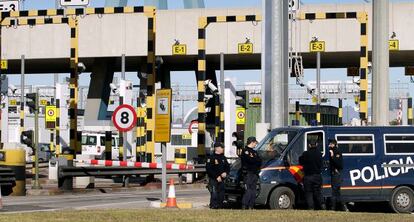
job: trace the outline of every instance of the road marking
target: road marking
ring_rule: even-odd
[[[81,210],[87,208],[97,208],[107,206],[112,206],[121,205],[137,203],[144,203],[148,202],[149,204],[149,201],[145,200],[146,201],[140,200],[142,201],[137,201],[123,202],[109,203],[101,204],[89,205],[78,207],[71,208],[69,209]]]

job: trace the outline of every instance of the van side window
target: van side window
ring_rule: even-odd
[[[306,140],[305,149],[306,151],[310,143],[315,142],[316,142],[318,147],[323,157],[324,155],[324,135],[322,131],[317,131],[319,132],[311,132],[307,134],[306,135]]]
[[[385,141],[385,153],[388,154],[392,154],[396,155],[401,154],[413,154],[414,152],[414,135],[384,135]]]
[[[101,136],[100,139],[100,144],[101,146],[105,146],[106,145],[105,142],[105,136]]]
[[[299,165],[299,157],[303,154],[304,150],[304,138],[302,135],[292,146],[292,147],[290,150],[288,155],[289,159],[289,163],[292,165]]]
[[[374,137],[373,135],[369,135],[355,134],[351,135],[337,134],[336,139],[338,143],[338,147],[344,155],[356,155],[375,154],[374,149]]]

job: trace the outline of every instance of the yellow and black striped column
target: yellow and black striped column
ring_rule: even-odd
[[[222,102],[220,105],[220,125],[219,142],[225,143],[224,142],[224,131],[225,127],[224,123],[225,125],[224,114],[224,105]],[[222,95],[223,97],[225,96],[223,95]]]
[[[112,160],[112,132],[110,131],[105,131],[105,160]]]
[[[119,160],[124,160],[124,155],[127,156],[127,154],[124,154],[124,134],[123,132],[119,132]],[[124,104],[124,100],[123,96],[120,96],[119,99],[119,105],[123,105]],[[126,161],[126,158],[125,159]]]
[[[4,158],[4,160],[0,160],[0,167],[6,167],[10,168],[14,171],[16,184],[13,188],[13,192],[12,195],[15,196],[25,196],[26,194],[26,167],[25,150],[23,149],[9,149],[5,150],[0,150],[0,152]]]
[[[301,115],[300,110],[300,103],[301,102],[297,101],[295,103],[295,120],[293,122],[294,124],[292,125],[299,126],[300,124],[300,119]]]
[[[70,37],[71,35],[70,44],[70,81],[69,88],[70,92],[69,109],[70,133],[69,132],[70,146],[69,154],[65,154],[65,157],[69,160],[73,160],[74,154],[81,150],[77,146],[77,115],[78,109],[77,111],[78,99],[78,18],[70,17],[69,23],[70,29]]]
[[[408,125],[413,125],[413,108],[412,97],[409,97],[407,100],[407,113],[408,111],[407,116],[408,122],[407,120]]]
[[[367,78],[368,74],[368,16],[366,12],[358,12],[358,20],[360,23],[360,97],[359,101],[360,111],[360,118],[363,123],[367,124],[368,112],[368,82]]]
[[[343,125],[343,101],[342,99],[338,99],[338,125]]]
[[[220,127],[220,98],[217,94],[217,96],[214,96],[215,102],[215,141],[219,141]]]
[[[22,101],[20,101],[20,114],[19,118],[20,120],[20,141],[22,141],[23,134],[22,136],[22,134],[24,130],[24,110],[25,104],[24,100]],[[24,95],[22,96],[25,97],[24,92],[20,92]]]
[[[60,137],[60,99],[56,99],[56,118],[55,135],[55,141],[56,153],[55,151],[56,156],[59,156],[61,154]]]
[[[136,160],[137,162],[141,162],[145,161],[145,146],[144,148],[145,142],[145,136],[144,132],[145,128],[145,121],[144,108],[140,107],[140,104],[137,109],[137,120],[136,139]]]
[[[54,139],[54,131],[52,128],[50,131],[50,149],[51,153],[55,152]]]
[[[206,89],[204,83],[206,79],[206,30],[207,26],[211,23],[243,22],[254,22],[261,21],[261,16],[255,15],[241,15],[237,16],[218,16],[200,17],[198,27],[198,52],[197,75],[198,104],[198,133],[197,138],[198,144],[197,146],[198,158],[200,162],[203,162],[205,158],[205,145],[206,137],[205,139],[206,129],[206,106],[204,101]]]
[[[147,67],[146,66],[147,74],[147,85],[146,83],[147,91],[147,96],[146,100],[147,105],[146,109],[147,119],[146,128],[146,153],[145,151],[146,158],[146,162],[154,162],[154,157],[155,145],[154,138],[155,118],[153,118],[155,115],[155,95],[154,97],[155,91],[156,69],[155,64],[155,47],[156,29],[155,25],[156,23],[155,8],[145,7],[144,13],[148,18],[148,44]]]
[[[174,162],[177,164],[187,164],[187,148],[183,147],[179,148],[177,148],[175,149],[174,158],[175,158]]]

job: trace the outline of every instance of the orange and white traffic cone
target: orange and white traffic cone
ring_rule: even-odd
[[[172,179],[170,179],[170,183],[168,196],[167,201],[166,207],[169,208],[176,208],[178,207],[177,204],[175,193],[174,180]]]

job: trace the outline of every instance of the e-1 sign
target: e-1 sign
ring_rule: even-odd
[[[19,10],[19,1],[0,1],[0,12],[17,11]]]
[[[89,5],[89,0],[60,0],[60,5],[63,6],[85,6]]]

